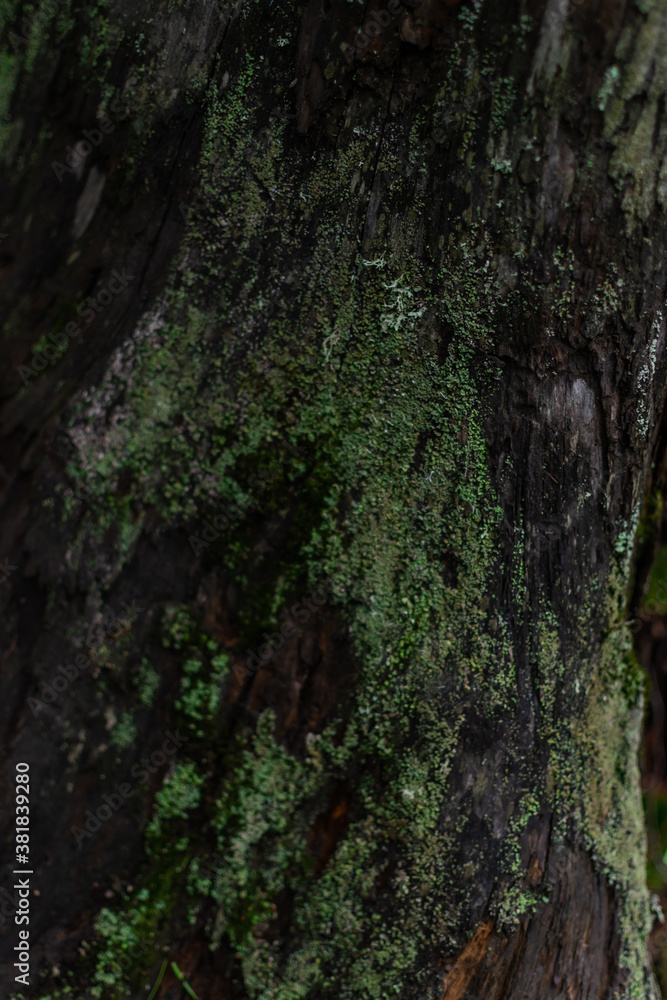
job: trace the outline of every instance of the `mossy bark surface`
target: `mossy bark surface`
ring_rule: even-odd
[[[664,444],[667,151],[667,5],[663,3],[357,3],[129,3],[32,5],[2,4],[0,312],[2,319],[0,558],[5,558],[1,713],[5,748],[4,816],[11,816],[15,762],[31,763],[32,857],[39,870],[30,924],[35,997],[145,997],[165,960],[176,963],[199,998],[438,998],[656,998],[645,942],[651,926],[637,760],[644,687],[628,628],[637,594],[638,528]],[[170,965],[157,995],[178,997],[183,988]],[[5,914],[0,943],[10,956],[16,928]],[[11,876],[4,876],[3,911],[11,909]],[[2,989],[19,993],[8,961]]]

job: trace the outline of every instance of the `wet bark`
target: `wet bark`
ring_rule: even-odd
[[[667,25],[661,3],[389,4],[152,4],[61,11],[21,36],[22,8],[6,15],[6,109],[0,194],[2,348],[2,629],[3,815],[13,818],[15,762],[31,767],[31,854],[36,868],[30,927],[32,989],[42,996],[145,996],[165,959],[176,962],[199,997],[612,998],[657,997],[645,945],[651,927],[637,761],[644,681],[631,652],[630,628],[650,561],[647,498],[656,490],[664,453],[667,128],[664,119]],[[0,941],[7,957],[16,944],[11,876],[15,828],[9,820]],[[181,996],[177,974],[168,967],[158,997]],[[2,988],[17,989],[8,960]]]

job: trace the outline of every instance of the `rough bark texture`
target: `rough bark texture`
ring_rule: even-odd
[[[3,813],[11,818],[15,762],[31,764],[32,856],[41,869],[29,927],[36,994],[47,997],[144,997],[165,956],[176,961],[201,1000],[212,998],[645,998],[657,996],[645,950],[650,924],[637,760],[643,681],[629,641],[638,531],[660,453],[665,380],[667,6],[662,0],[506,3],[425,0],[410,5],[169,2],[30,9],[7,1],[0,9],[6,43],[0,78],[1,139],[2,513],[0,552],[13,568],[3,583],[2,723],[6,756]],[[125,781],[133,792],[95,831],[85,821]],[[65,158],[105,114],[114,126],[83,157]],[[189,738],[149,772],[142,763],[176,729]],[[63,688],[57,669],[82,651],[89,661]],[[1,929],[2,954],[11,955],[16,929],[9,915]],[[158,996],[182,995],[170,969]],[[1,973],[4,991],[15,988],[9,963]],[[2,911],[12,912],[10,875]]]

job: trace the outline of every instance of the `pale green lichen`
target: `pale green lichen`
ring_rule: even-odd
[[[510,309],[533,309],[509,283],[499,296],[490,239],[468,207],[430,269],[415,255],[428,209],[427,170],[417,169],[415,183],[398,182],[390,197],[410,199],[397,230],[388,204],[373,206],[373,236],[361,245],[367,218],[348,225],[377,171],[396,165],[390,143],[377,152],[361,131],[303,168],[303,154],[282,146],[286,121],[276,114],[257,136],[268,71],[247,51],[210,96],[202,148],[202,203],[192,207],[183,246],[163,297],[113,355],[105,376],[77,396],[69,418],[74,451],[67,473],[90,487],[93,497],[69,554],[108,588],[129,558],[144,523],[130,502],[119,499],[120,476],[131,475],[133,495],[152,507],[159,528],[188,531],[221,505],[251,499],[254,471],[278,452],[283,473],[253,508],[292,526],[279,568],[257,551],[250,517],[216,538],[204,556],[246,593],[238,628],[248,641],[273,625],[289,599],[328,578],[358,664],[353,709],[307,741],[303,757],[276,742],[274,714],[262,712],[253,735],[241,734],[217,773],[180,758],[158,793],[147,836],[150,857],[142,876],[142,906],[99,915],[96,985],[113,997],[129,994],[140,976],[116,968],[118,956],[143,935],[152,948],[175,929],[164,920],[187,883],[195,922],[201,905],[216,905],[207,930],[214,947],[224,939],[240,960],[246,989],[253,1000],[284,1000],[332,991],[342,998],[381,998],[410,984],[427,991],[424,949],[460,950],[469,900],[457,881],[460,843],[468,818],[461,809],[449,825],[442,822],[469,700],[511,713],[516,701],[516,667],[511,624],[489,614],[488,592],[497,556],[497,527],[502,514],[490,483],[483,423],[498,374],[488,357],[496,330]],[[501,882],[490,900],[502,931],[510,932],[543,898],[525,887],[518,845],[539,805],[571,810],[601,871],[619,891],[624,963],[631,971],[627,997],[635,997],[642,971],[644,920],[635,770],[637,689],[622,666],[626,648],[618,636],[618,606],[608,618],[613,635],[596,661],[567,658],[559,641],[564,625],[545,603],[535,613],[532,646],[539,705],[538,732],[552,748],[550,771],[514,801],[499,864]],[[196,740],[213,724],[228,663],[200,633],[188,606],[165,607],[162,641],[183,665],[174,713],[192,721]],[[357,798],[358,812],[316,878],[309,834],[340,783]],[[470,53],[455,93],[452,68],[437,100],[461,108],[460,162],[474,169],[478,64]],[[493,82],[492,153],[509,172],[506,121],[517,95],[510,79]],[[573,307],[573,253],[557,250],[556,320],[568,322]],[[524,534],[517,531],[512,592],[519,620],[527,592]],[[197,853],[211,851],[210,834],[185,825],[195,808],[207,814],[221,858],[204,878]],[[587,718],[580,728],[555,716],[559,688],[570,684]],[[289,947],[265,932],[286,892],[292,900]],[[119,527],[115,557],[86,549],[87,538],[102,539],[112,522]],[[601,794],[611,794],[614,823],[631,824],[620,842],[599,812]],[[508,241],[525,260],[528,245],[507,210]],[[386,878],[392,912],[374,910],[378,881]],[[155,692],[155,675],[148,672],[139,689],[146,708]],[[635,523],[631,522],[618,555],[629,566]],[[412,154],[428,124],[423,114],[407,140]],[[303,222],[317,224],[317,238],[304,253]],[[615,308],[614,287],[605,286],[602,311]],[[583,651],[591,622],[589,610],[579,621]],[[489,790],[481,776],[472,793],[480,803]],[[497,775],[499,795],[512,787],[502,768]],[[472,885],[485,862],[477,858],[468,870]],[[452,338],[443,357],[438,352],[445,327]],[[460,14],[473,28],[476,10]],[[294,221],[295,199],[304,218]]]
[[[610,176],[616,180],[619,190],[624,190],[623,205],[628,221],[628,228],[631,232],[637,219],[646,220],[653,211],[657,197],[665,207],[665,188],[662,168],[667,150],[667,133],[663,127],[658,128],[661,102],[667,85],[667,63],[665,43],[667,36],[662,0],[650,0],[639,6],[642,12],[638,24],[633,17],[624,28],[615,53],[615,62],[607,71],[598,99],[599,108],[604,112],[604,131],[615,147],[609,166]],[[622,120],[627,113],[630,127],[621,128]],[[636,100],[639,95],[643,98],[640,106]]]
[[[154,813],[145,833],[149,843],[159,838],[163,825],[166,821],[176,818],[186,819],[190,811],[196,808],[200,800],[200,790],[205,781],[205,776],[198,773],[196,766],[192,761],[177,761],[173,773],[166,779],[156,796]]]

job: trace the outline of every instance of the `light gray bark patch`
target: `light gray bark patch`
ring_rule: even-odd
[[[81,237],[90,223],[99,205],[107,176],[94,165],[90,171],[86,184],[78,200],[75,212],[75,216],[72,226],[72,236],[75,240]]]
[[[570,0],[549,0],[542,25],[540,39],[534,59],[530,78],[527,87],[528,93],[533,94],[537,77],[542,77],[547,81],[551,80],[557,72],[563,46],[564,29],[570,5]]]

